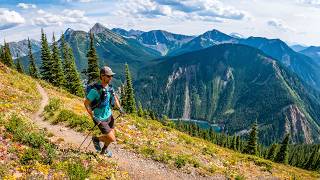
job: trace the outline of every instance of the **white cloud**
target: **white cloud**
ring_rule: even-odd
[[[138,17],[155,18],[165,16],[172,18],[178,18],[177,15],[180,15],[180,19],[182,18],[190,20],[199,20],[220,22],[226,19],[230,19],[239,20],[249,17],[249,13],[237,9],[233,7],[224,5],[223,3],[217,0],[186,0],[182,1],[178,0],[128,0],[126,1],[122,0],[118,14],[121,15]]]
[[[25,20],[18,12],[0,8],[0,30],[8,29],[16,26],[20,24],[26,23],[25,22]]]
[[[20,3],[16,6],[23,9],[35,8],[38,7],[34,4],[32,4]]]
[[[296,30],[284,24],[282,20],[278,19],[272,19],[267,21],[267,25],[268,25],[282,31],[287,31],[296,32]]]
[[[66,0],[66,2],[78,2],[87,3],[92,2],[97,0]]]
[[[298,3],[303,4],[311,5],[315,6],[320,7],[320,0],[297,0]]]
[[[49,12],[45,12],[45,11],[41,9],[36,12],[42,17],[37,17],[33,19],[33,23],[34,25],[43,26],[49,26],[56,25],[60,26],[64,24],[70,24],[75,23],[84,24],[88,24],[89,22],[88,18],[85,16],[85,12],[80,10],[75,10],[65,9],[60,13],[56,13],[54,14]]]

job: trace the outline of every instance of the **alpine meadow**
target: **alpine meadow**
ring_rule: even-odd
[[[120,1],[112,0],[8,1],[0,0],[0,120],[0,179],[69,179],[73,180],[120,179],[154,180],[181,179],[232,179],[237,180],[254,179],[320,179],[320,39],[315,30],[320,25],[315,17],[319,17],[319,3],[315,1],[259,1],[183,0],[136,0]]]

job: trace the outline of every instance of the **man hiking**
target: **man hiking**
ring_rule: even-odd
[[[90,86],[93,86],[88,93],[84,102],[84,104],[89,114],[94,121],[95,125],[98,125],[98,127],[102,133],[102,135],[98,137],[94,136],[92,138],[93,143],[96,150],[102,154],[106,154],[108,157],[112,157],[112,152],[107,149],[110,143],[116,141],[114,129],[114,119],[112,115],[112,105],[115,104],[119,109],[121,114],[124,114],[124,110],[120,105],[118,97],[116,96],[112,87],[110,84],[114,74],[109,66],[105,66],[100,69],[100,81]],[[100,146],[100,141],[105,143],[102,150]],[[94,107],[93,102],[98,102]]]

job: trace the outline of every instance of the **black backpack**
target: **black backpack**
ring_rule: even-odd
[[[114,106],[114,102],[113,100],[114,96],[114,92],[112,86],[113,85],[109,85],[108,90],[106,91],[101,90],[103,89],[102,85],[97,83],[94,83],[87,85],[86,90],[86,95],[88,95],[91,89],[94,89],[99,93],[100,97],[98,100],[93,100],[90,105],[91,109],[93,110],[101,105],[101,101],[102,103],[107,96],[107,93],[105,92],[109,92],[110,94],[109,104],[110,104],[112,108]]]

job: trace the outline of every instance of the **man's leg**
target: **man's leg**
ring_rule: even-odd
[[[107,149],[110,143],[115,142],[116,140],[114,130],[113,128],[108,134],[100,136],[99,139],[100,140],[104,142],[104,145],[101,151],[101,154],[105,153],[105,152]]]

